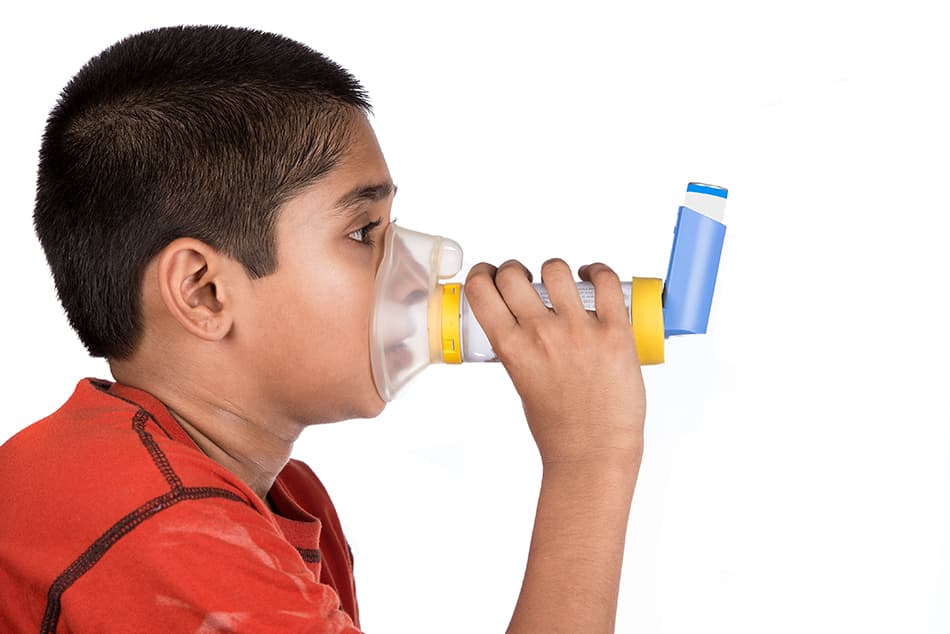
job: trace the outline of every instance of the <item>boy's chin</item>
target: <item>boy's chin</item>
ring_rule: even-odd
[[[380,415],[388,404],[379,396],[374,387],[366,391],[365,397],[358,402],[352,402],[349,411],[343,420],[354,419],[371,419]]]
[[[374,389],[371,400],[367,409],[367,413],[363,418],[374,418],[380,415],[385,408],[387,404],[378,394]]]
[[[329,403],[325,401],[312,402],[304,406],[307,413],[302,416],[307,422],[303,425],[307,426],[341,422],[357,419],[371,419],[380,415],[387,404],[378,394],[374,387],[357,394],[351,394],[349,398],[333,403]]]

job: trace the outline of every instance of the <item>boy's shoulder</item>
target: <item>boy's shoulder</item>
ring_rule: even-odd
[[[300,605],[301,587],[308,588],[313,600],[305,606],[315,618],[336,618],[340,602],[355,621],[358,617],[352,578],[352,560],[330,500],[316,476],[302,463],[292,460],[279,476],[272,493],[276,507],[300,509],[300,519],[278,517],[235,475],[201,452],[163,404],[144,391],[93,379],[85,379],[58,411],[25,429],[0,446],[0,596],[9,592],[18,599],[0,608],[0,630],[22,631],[41,621],[55,624],[61,611],[93,631],[105,623],[115,623],[114,606],[101,597],[122,596],[142,607],[142,614],[132,611],[122,617],[131,623],[157,610],[191,625],[192,604],[218,609],[224,605],[251,611],[270,624],[274,604]],[[241,592],[209,580],[221,574],[240,575]],[[150,608],[143,604],[162,596],[183,598]]]
[[[252,507],[260,516],[268,517],[263,502],[232,473],[200,452],[162,404],[146,392],[96,379],[83,379],[63,406],[51,415],[27,427],[0,446],[0,496],[9,519],[0,526],[0,533],[29,531],[29,541],[50,549],[71,549],[76,544],[91,544],[116,527],[132,528],[157,512],[186,500],[215,498],[223,503]],[[68,559],[71,553],[63,552],[60,557]]]
[[[112,500],[116,503],[127,496],[142,503],[181,488],[219,488],[242,501],[253,504],[253,493],[228,471],[203,454],[159,401],[146,392],[97,379],[85,379],[79,382],[70,398],[56,412],[21,431],[0,447],[0,490],[5,490],[4,499],[14,500],[18,494],[35,498],[30,492],[42,490],[44,496],[58,498],[60,508],[69,506],[69,500]]]

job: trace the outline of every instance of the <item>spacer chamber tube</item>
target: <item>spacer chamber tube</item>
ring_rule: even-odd
[[[461,360],[465,362],[494,361],[496,356],[487,337],[475,318],[463,292],[460,308]],[[576,283],[579,295],[586,310],[595,311],[595,288],[591,282],[582,281]],[[547,308],[553,307],[543,283],[535,283],[531,284]],[[631,299],[631,282],[620,282],[628,315],[630,315]]]

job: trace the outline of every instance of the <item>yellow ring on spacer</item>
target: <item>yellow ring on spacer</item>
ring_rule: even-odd
[[[442,350],[443,362],[451,364],[462,364],[462,356],[460,336],[460,302],[462,285],[457,283],[443,285],[441,322],[442,320]]]
[[[664,348],[665,336],[662,300],[663,280],[654,278],[641,278],[633,277],[631,287],[631,326],[634,336],[639,359],[641,365],[660,364],[664,362]]]
[[[441,363],[443,359],[441,334],[442,332],[442,326],[443,284],[437,284],[430,292],[428,297],[427,314],[427,320],[426,322],[428,334],[429,358],[430,363]]]

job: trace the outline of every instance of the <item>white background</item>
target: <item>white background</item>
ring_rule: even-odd
[[[374,124],[400,191],[394,211],[404,226],[453,237],[464,246],[469,263],[519,257],[536,273],[546,257],[563,256],[572,266],[603,259],[625,276],[664,277],[677,207],[690,179],[729,187],[728,230],[708,335],[668,340],[666,365],[644,368],[648,392],[647,446],[630,520],[616,631],[655,633],[950,632],[950,399],[948,387],[947,214],[950,141],[946,21],[936,2],[725,2],[579,3],[220,3],[33,3],[24,9],[3,8],[0,254],[2,265],[3,407],[0,441],[59,406],[82,375],[108,376],[104,362],[88,359],[62,314],[31,226],[35,161],[44,119],[61,88],[87,59],[124,35],[151,27],[183,23],[225,23],[278,31],[311,45],[350,69],[368,87],[376,109]],[[503,632],[520,588],[541,470],[518,401],[501,366],[429,368],[380,418],[310,429],[296,447],[332,491],[354,549],[364,627],[371,632]]]

